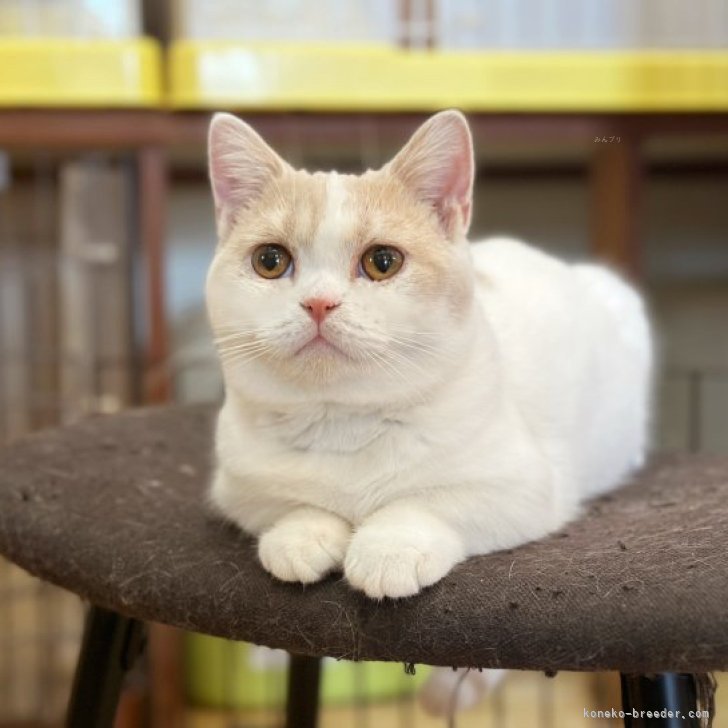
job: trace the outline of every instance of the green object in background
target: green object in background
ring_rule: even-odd
[[[191,704],[215,708],[254,709],[275,707],[284,704],[286,694],[287,656],[280,650],[272,651],[245,643],[191,633],[185,634],[185,676],[187,697]],[[345,704],[351,702],[386,700],[409,695],[417,691],[431,669],[425,666],[418,666],[415,676],[406,675],[402,663],[336,661],[326,657],[323,662],[322,704]]]

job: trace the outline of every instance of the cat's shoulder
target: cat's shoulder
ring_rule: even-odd
[[[495,236],[479,240],[471,243],[471,254],[476,272],[493,276],[501,272],[507,272],[510,278],[514,273],[522,275],[533,274],[537,275],[562,274],[568,269],[567,265],[559,259],[532,246],[518,239],[504,236]]]

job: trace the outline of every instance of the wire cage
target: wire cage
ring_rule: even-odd
[[[115,412],[140,400],[142,324],[139,310],[138,216],[132,160],[126,154],[98,153],[68,155],[41,153],[0,156],[0,441],[10,441],[34,429],[66,423],[92,412]],[[6,562],[0,562],[0,726],[23,721],[57,726],[63,715],[81,632],[84,608],[78,598],[34,579]],[[185,638],[186,694],[190,707],[184,723],[191,728],[281,725],[286,656],[246,645],[190,635]],[[583,709],[606,709],[620,705],[617,675],[523,673],[510,673],[478,708],[456,718],[460,728],[477,725],[550,727],[584,725]],[[415,676],[405,675],[404,666],[341,665],[325,660],[322,727],[391,726],[421,728],[444,724],[426,716],[417,703],[417,692],[429,669],[417,666]],[[672,368],[663,376],[659,389],[658,441],[672,449],[726,451],[720,409],[728,400],[728,371],[705,366]],[[178,401],[215,401],[223,394],[219,368],[206,325],[201,297],[204,260],[195,257],[195,295],[172,308],[173,351],[166,364]],[[389,151],[374,129],[363,124],[354,157],[343,162],[345,168],[377,167]],[[342,160],[320,157],[301,143],[293,126],[283,154],[299,166],[342,168]],[[205,241],[214,239],[211,208],[189,206],[193,222],[172,211],[171,252],[176,244],[174,226],[194,223]],[[250,695],[251,674],[258,682],[258,698]],[[171,277],[180,273],[172,261]],[[192,184],[206,184],[198,175]],[[211,255],[212,242],[203,253]]]
[[[39,428],[67,423],[92,412],[115,412],[142,400],[142,348],[148,332],[139,250],[140,198],[132,154],[120,152],[57,153],[30,151],[0,155],[0,444]],[[446,51],[567,49],[724,48],[728,37],[728,6],[724,0],[698,0],[694,2],[567,0],[545,3],[536,11],[524,0],[419,0],[306,3],[302,0],[265,2],[171,0],[167,3],[8,0],[0,4],[0,32],[14,35],[124,38],[141,35],[143,15],[162,15],[162,5],[173,21],[161,33],[172,40],[192,41],[231,37],[324,42],[362,41]],[[0,726],[20,723],[58,725],[64,711],[82,627],[84,607],[76,597],[34,579],[0,559]],[[192,635],[186,636],[186,694],[192,707],[185,721],[190,728],[281,725],[286,656],[246,645]],[[211,206],[188,205],[178,177],[175,194],[181,202],[171,220],[169,282],[180,278],[187,294],[168,298],[174,336],[171,354],[154,376],[170,375],[177,401],[215,401],[222,395],[222,385],[201,302],[203,272],[214,242]],[[510,673],[476,711],[458,717],[458,726],[584,726],[584,708],[609,708],[620,704],[615,675]],[[339,665],[325,660],[323,728],[443,725],[426,717],[415,701],[418,687],[428,668],[417,667],[415,676],[405,674],[403,666]],[[728,371],[692,362],[675,367],[668,357],[669,370],[659,385],[658,443],[671,449],[727,452]],[[354,155],[343,161],[330,143],[321,157],[301,140],[295,116],[280,115],[279,128],[287,128],[284,156],[298,166],[377,167],[389,152],[370,117],[350,124],[343,136],[352,137]],[[211,244],[180,264],[175,223]],[[203,186],[199,155],[191,164],[193,185]],[[512,194],[523,197],[523,179]],[[298,12],[301,22],[290,22],[291,12]],[[477,209],[498,210],[489,202]]]
[[[134,215],[129,159],[98,154],[70,156],[35,154],[23,157],[0,156],[0,441],[8,442],[32,430],[68,422],[93,412],[115,412],[136,400],[137,380],[132,308]],[[5,561],[0,561],[0,724],[27,720],[54,723],[63,715],[80,639],[84,608],[77,597],[34,579]]]

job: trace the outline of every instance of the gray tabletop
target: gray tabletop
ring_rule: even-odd
[[[167,407],[89,419],[74,426],[33,435],[0,452],[0,552],[35,575],[66,588],[99,605],[139,618],[312,655],[450,665],[553,670],[698,671],[728,668],[728,460],[694,456],[667,457],[659,460],[625,488],[586,506],[583,517],[549,538],[512,550],[467,560],[439,583],[410,599],[376,603],[351,590],[338,574],[310,587],[280,583],[268,575],[257,562],[253,540],[209,514],[204,498],[210,469],[213,411],[199,407]]]

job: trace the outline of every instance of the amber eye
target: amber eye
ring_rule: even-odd
[[[261,276],[268,279],[273,279],[281,277],[292,271],[292,256],[283,246],[275,244],[266,244],[260,246],[255,249],[252,255],[252,265],[255,271]]]
[[[362,271],[366,276],[375,281],[380,281],[391,277],[397,273],[401,268],[404,261],[404,257],[402,253],[394,247],[381,245],[369,247],[362,256],[360,265]]]

